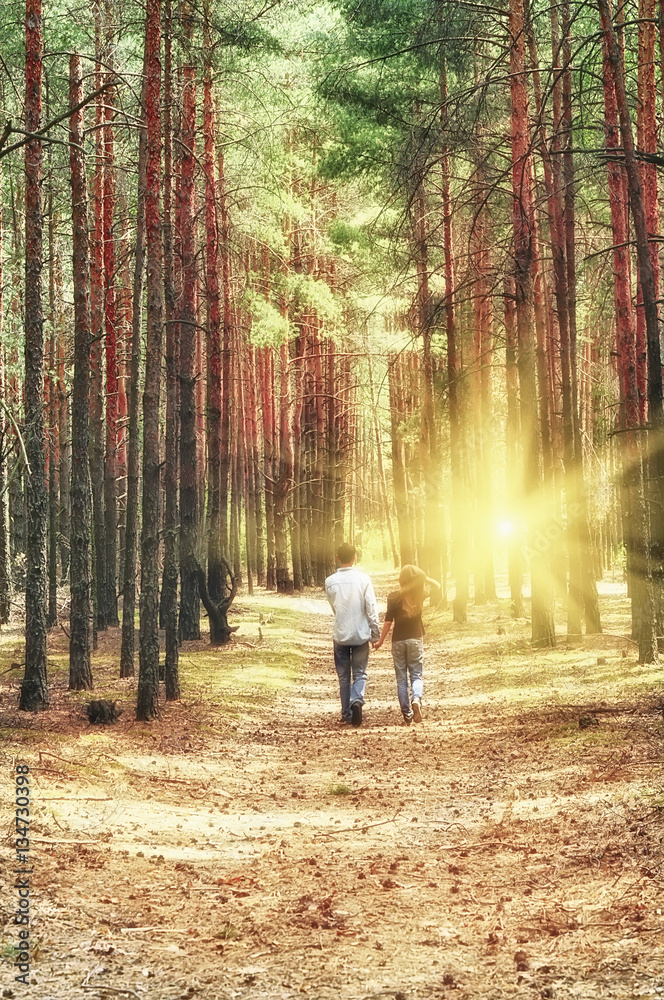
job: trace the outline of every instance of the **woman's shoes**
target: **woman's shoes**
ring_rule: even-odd
[[[422,721],[421,703],[420,703],[419,699],[414,699],[412,702],[413,722],[417,723],[421,723]]]

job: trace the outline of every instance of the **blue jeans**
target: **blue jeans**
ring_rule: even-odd
[[[424,650],[422,637],[409,639],[392,642],[392,652],[396,676],[398,697],[401,710],[405,718],[412,718],[411,699],[409,698],[408,681],[410,674],[410,682],[412,699],[421,701],[423,694],[423,656]]]
[[[357,646],[334,643],[334,661],[339,681],[342,719],[349,722],[351,718],[351,705],[357,702],[363,706],[367,679],[367,668],[369,653],[369,642]]]

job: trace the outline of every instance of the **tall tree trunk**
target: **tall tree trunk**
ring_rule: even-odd
[[[133,278],[131,266],[131,246],[130,223],[126,192],[123,185],[119,200],[119,212],[121,219],[121,235],[119,240],[120,276],[120,286],[118,292],[118,387],[117,426],[118,430],[117,461],[118,532],[119,555],[118,564],[118,591],[122,594],[124,578],[124,565],[126,553],[126,528],[128,408],[127,385],[129,380],[130,368],[132,316],[132,296]]]
[[[247,561],[247,581],[249,593],[253,594],[253,585],[256,578],[256,549],[257,541],[256,518],[256,496],[254,478],[253,453],[251,430],[250,400],[249,383],[251,378],[248,361],[249,353],[249,345],[245,343],[241,358],[242,370],[242,404],[244,420],[243,425],[244,476],[245,492],[245,538]]]
[[[25,553],[25,530],[24,483],[28,473],[24,466],[23,455],[17,438],[15,435],[11,462],[19,464],[16,473],[9,481],[10,556],[12,560]],[[19,263],[23,259],[22,241],[23,227],[18,226],[17,201],[22,190],[20,174],[15,188],[12,173],[10,173],[9,180],[12,221],[12,245],[14,261],[12,280],[12,294],[11,307],[13,314],[18,317],[20,322],[24,320],[24,309],[23,288]],[[19,354],[17,346],[12,346],[9,356],[9,361],[15,372],[8,381],[8,399],[11,413],[20,413],[22,404],[18,378]]]
[[[314,391],[314,410],[315,430],[314,434],[315,454],[315,464],[312,495],[313,515],[312,519],[313,533],[312,560],[315,585],[323,586],[326,577],[325,556],[324,489],[323,485],[325,456],[325,420],[323,368],[322,359],[323,346],[317,315],[312,315]]]
[[[605,51],[605,72],[610,71],[613,85],[624,154],[628,193],[637,247],[638,268],[643,297],[648,349],[648,398],[650,406],[650,421],[656,442],[660,439],[662,427],[662,383],[657,308],[654,277],[648,242],[647,227],[638,167],[636,159],[620,49],[614,31],[609,0],[598,0]],[[650,527],[643,493],[643,475],[638,436],[628,433],[627,437],[633,488],[634,517],[632,546],[633,554],[634,585],[632,591],[633,604],[641,611],[638,631],[639,661],[643,663],[657,662],[657,649],[650,549]],[[628,427],[638,426],[632,404],[628,403]],[[631,393],[634,387],[625,382],[625,391]],[[625,361],[627,368],[632,368],[629,354]],[[638,360],[637,356],[637,380],[638,384]]]
[[[238,346],[237,356],[238,390],[236,397],[237,455],[237,491],[238,517],[241,524],[242,518],[241,512],[244,508],[244,521],[245,529],[244,533],[248,594],[253,595],[253,568],[250,533],[249,490],[248,471],[246,407],[244,359],[246,346],[242,340]]]
[[[3,214],[2,199],[0,199],[0,626],[9,620],[12,593],[10,552],[9,513],[8,457],[10,453],[10,440],[12,433],[9,419],[4,408],[8,406],[7,385],[4,340],[3,336],[4,314],[3,284],[5,275],[3,257]],[[2,186],[2,167],[0,162],[0,190]]]
[[[212,48],[209,2],[205,2],[204,41],[205,59],[203,113],[205,186],[206,272],[208,326],[207,339],[207,472],[208,494],[207,553],[207,586],[210,597],[216,604],[222,599],[225,580],[225,571],[222,565],[220,491],[221,463],[221,415],[222,401],[221,332],[222,322],[219,280],[219,234],[217,214],[217,195],[215,177],[215,133],[213,91]]]
[[[351,398],[353,390],[350,377],[351,358],[347,355],[341,359],[339,367],[339,379],[337,388],[338,400],[336,419],[337,428],[336,432],[335,481],[335,533],[334,544],[335,550],[340,546],[346,537],[345,530],[345,514],[347,497],[350,459],[350,441],[348,431],[349,412],[353,404]],[[393,559],[398,567],[398,555],[391,520],[391,512],[389,504],[389,497],[387,497],[388,524],[392,530],[391,538],[393,545],[392,551]],[[377,456],[380,460],[383,477],[385,477],[382,444],[379,433],[377,444]]]
[[[118,399],[117,326],[115,280],[116,263],[114,238],[115,188],[113,115],[113,89],[109,87],[105,93],[103,216],[104,309],[105,323],[106,393],[106,447],[104,471],[104,488],[106,587],[106,624],[113,627],[118,626],[117,591],[117,487]],[[108,56],[107,61],[112,67],[110,27],[107,27]],[[113,75],[111,70],[106,79],[107,84],[112,81]],[[106,0],[107,19],[111,19],[109,5]]]
[[[52,170],[49,161],[49,185],[48,228],[49,248],[48,252],[49,268],[49,318],[50,332],[49,336],[45,401],[48,407],[47,454],[48,493],[48,588],[47,629],[57,624],[57,534],[59,493],[57,475],[59,461],[58,448],[59,443],[57,398],[56,391],[56,339],[55,270],[56,251],[55,246],[52,189],[53,185]]]
[[[303,451],[301,446],[302,434],[302,414],[305,394],[301,391],[296,391],[292,417],[293,437],[293,474],[291,539],[294,591],[302,591],[304,584],[302,569],[302,525],[304,513],[304,503],[305,489],[302,484],[303,478],[302,463]],[[304,316],[300,316],[296,322],[297,334],[294,343],[294,354],[292,361],[294,372],[294,385],[301,387],[304,374],[306,339],[307,328]]]
[[[232,445],[230,451],[230,554],[233,568],[232,570],[234,579],[240,583],[242,571],[240,537],[240,505],[241,499],[240,472],[239,418],[238,409],[236,405],[233,410],[231,427],[232,433]],[[237,348],[232,367],[232,374],[235,386],[239,386],[239,375],[237,371]]]
[[[293,593],[293,583],[289,571],[287,549],[287,503],[292,481],[293,464],[290,419],[291,410],[288,356],[288,343],[283,343],[280,352],[280,393],[278,473],[275,478],[275,502],[274,507],[275,537],[276,584],[278,593]]]
[[[182,278],[183,286],[180,317],[180,512],[181,523],[180,544],[180,567],[181,589],[179,630],[181,640],[200,639],[200,608],[197,577],[199,512],[196,419],[196,356],[198,337],[196,320],[195,200],[194,193],[196,104],[196,78],[191,52],[193,25],[191,5],[187,1],[180,10],[185,43],[185,63],[182,69],[183,93],[181,175],[178,193],[181,224],[182,264]]]
[[[421,559],[422,567],[430,577],[440,581],[442,574],[442,554],[441,531],[442,516],[439,503],[439,471],[438,440],[436,423],[433,367],[431,344],[432,335],[430,314],[431,308],[430,300],[428,266],[428,243],[424,181],[420,178],[414,197],[413,207],[414,211],[416,258],[418,285],[418,331],[422,338],[423,366],[423,384],[424,392],[421,412],[420,435],[420,458],[424,479],[425,501],[424,530],[424,544]]]
[[[657,631],[661,637],[664,624],[663,592],[664,580],[664,512],[661,507],[664,496],[664,414],[656,412],[662,403],[652,397],[654,383],[650,381],[648,389],[648,405],[653,431],[648,437],[648,506],[651,528],[651,549],[653,561],[653,581],[655,588]],[[637,144],[640,152],[651,155],[657,154],[658,128],[656,110],[655,51],[656,29],[656,0],[639,0],[638,55]],[[659,252],[658,169],[654,163],[640,162],[639,167],[645,218],[653,275],[655,299],[659,300]],[[649,356],[649,364],[653,363],[653,358]]]
[[[107,627],[106,572],[106,554],[104,508],[104,489],[103,360],[102,343],[104,320],[103,210],[104,170],[103,143],[103,96],[99,95],[96,102],[95,141],[95,170],[93,194],[94,222],[91,239],[91,311],[92,333],[90,403],[90,469],[93,504],[93,564],[94,570],[93,593],[94,614],[93,631],[93,645],[96,645],[96,634]],[[95,26],[95,89],[101,86],[101,63],[103,56],[101,0],[94,0]]]
[[[74,317],[74,377],[72,391],[72,439],[71,502],[71,583],[69,690],[91,689],[93,685],[90,656],[90,499],[88,466],[89,424],[88,384],[90,365],[91,337],[90,276],[88,238],[88,205],[84,142],[84,113],[82,108],[72,112],[70,119],[70,164],[72,199]],[[70,58],[69,102],[72,109],[83,100],[83,78],[81,57],[73,54]]]
[[[227,208],[223,152],[218,153],[219,199],[219,216],[221,224],[221,252],[223,299],[223,314],[221,432],[220,442],[221,450],[219,493],[219,516],[220,542],[223,553],[227,556],[229,552],[228,535],[228,493],[229,467],[229,440],[231,393],[230,379],[231,375],[231,351],[233,319],[230,258],[229,227]]]
[[[58,420],[60,462],[59,469],[59,516],[58,531],[60,547],[61,580],[63,584],[69,577],[70,539],[70,510],[71,442],[70,438],[68,398],[65,375],[67,348],[67,334],[61,326],[58,340],[57,379],[58,407],[59,411]]]
[[[524,441],[524,490],[526,507],[531,583],[531,640],[536,647],[551,647],[555,645],[549,542],[541,529],[546,513],[545,499],[542,488],[541,455],[538,421],[532,275],[532,197],[530,161],[530,131],[526,74],[523,0],[510,0],[509,19],[511,40],[510,59],[512,170],[514,225],[515,289],[521,424]]]
[[[138,536],[140,449],[140,380],[144,279],[146,252],[146,232],[145,209],[146,185],[147,135],[144,127],[139,135],[137,204],[132,309],[132,324],[130,378],[130,391],[128,409],[127,490],[126,511],[122,633],[120,665],[120,677],[135,676],[135,663],[136,556]],[[147,65],[144,57],[142,95],[142,112],[144,121],[147,84]]]
[[[390,401],[392,469],[399,536],[399,545],[401,566],[415,563],[415,552],[412,521],[408,513],[408,505],[404,445],[403,439],[404,407],[404,400],[400,375],[400,355],[391,355],[388,364],[388,378]]]
[[[337,472],[336,467],[337,450],[336,431],[336,355],[333,337],[328,337],[326,354],[325,413],[325,451],[324,516],[327,529],[324,535],[324,565],[326,577],[335,572],[335,564],[334,545],[336,528],[335,523],[335,496]]]
[[[248,369],[248,411],[250,430],[250,439],[251,464],[253,472],[254,510],[255,524],[256,574],[258,586],[265,587],[265,578],[264,531],[262,512],[262,500],[263,490],[261,486],[259,437],[257,416],[258,412],[256,384],[255,348],[249,344],[247,361]]]
[[[639,423],[639,413],[636,351],[630,281],[630,256],[628,222],[628,197],[626,172],[614,152],[621,144],[613,71],[609,58],[607,42],[603,36],[603,75],[608,183],[613,242],[614,305],[621,407],[621,416],[625,427],[636,427]],[[632,579],[633,533],[635,526],[631,520],[625,522],[628,592],[633,593]],[[629,491],[629,464],[627,440],[621,435],[622,478],[621,493],[625,496]],[[641,606],[632,600],[633,635],[638,638]]]
[[[650,452],[655,461],[650,474],[659,479],[658,451],[662,435],[662,378],[655,280],[648,242],[648,232],[638,165],[635,154],[633,136],[622,61],[614,30],[609,0],[598,0],[607,61],[611,69],[627,176],[627,186],[636,242],[638,270],[643,298],[648,354],[648,400],[651,435],[654,441],[649,443]],[[650,552],[650,532],[646,507],[639,493],[642,481],[641,466],[638,462],[635,486],[636,494],[634,564],[637,586],[633,598],[641,609],[641,619],[639,629],[639,659],[641,663],[657,662],[657,650]]]
[[[179,381],[179,327],[176,320],[175,264],[173,226],[173,99],[172,43],[173,27],[172,0],[165,0],[164,15],[164,159],[163,202],[164,303],[166,326],[166,410],[164,500],[164,560],[162,590],[163,621],[165,632],[165,678],[166,700],[178,700],[180,691],[179,672],[178,595],[179,560],[178,455]]]
[[[266,527],[267,558],[266,577],[266,585],[268,589],[276,589],[276,569],[274,515],[275,470],[274,459],[274,391],[273,350],[265,346],[259,354],[261,361],[260,377],[263,425],[263,471],[265,482]]]
[[[567,509],[573,524],[573,539],[576,545],[579,568],[579,578],[580,602],[583,609],[587,635],[601,632],[592,540],[590,529],[587,494],[584,476],[583,450],[578,393],[576,294],[576,266],[575,251],[577,236],[575,228],[575,197],[573,147],[571,14],[569,0],[562,4],[563,16],[563,57],[565,68],[563,79],[563,124],[565,135],[563,166],[565,185],[565,227],[570,340],[570,371],[574,444],[573,494],[574,510]]]
[[[145,205],[147,256],[147,332],[145,386],[143,400],[143,497],[142,512],[139,673],[136,714],[139,720],[150,720],[158,714],[159,656],[158,614],[159,610],[159,506],[160,472],[159,427],[162,339],[163,326],[162,239],[159,197],[161,170],[161,134],[160,111],[161,72],[160,51],[161,27],[161,0],[147,0],[146,17],[146,73],[147,81],[146,104],[147,147]]]
[[[47,500],[44,453],[44,346],[41,280],[42,274],[43,221],[42,210],[42,145],[40,139],[31,139],[25,146],[25,373],[24,395],[25,415],[25,444],[29,473],[26,478],[26,504],[27,526],[26,573],[25,673],[21,688],[19,708],[25,711],[39,711],[47,706],[47,679],[46,574],[45,551],[47,523]],[[26,0],[25,35],[25,126],[28,133],[37,133],[41,127],[43,38],[41,0]]]
[[[203,551],[201,544],[203,540],[204,515],[206,503],[206,480],[207,476],[205,434],[205,391],[207,383],[207,357],[204,348],[205,333],[204,328],[203,299],[200,276],[196,286],[196,312],[197,336],[195,369],[196,375],[195,394],[196,416],[196,454],[197,488],[199,519],[199,530],[201,534],[199,541],[199,551]],[[195,217],[199,218],[201,210],[197,208]]]
[[[505,294],[504,298],[505,314],[507,417],[506,426],[506,467],[507,491],[509,510],[512,519],[506,526],[508,553],[508,574],[511,602],[511,614],[513,618],[520,618],[524,616],[522,589],[523,583],[523,569],[521,552],[523,539],[520,527],[523,515],[521,507],[518,487],[519,475],[519,443],[521,439],[518,402],[517,338],[516,327],[514,282],[511,276],[505,280]]]
[[[559,11],[554,5],[551,9],[551,35],[554,60],[553,105],[553,134],[550,152],[546,132],[539,71],[532,23],[528,22],[528,37],[533,75],[536,113],[539,126],[539,149],[543,159],[553,263],[558,325],[558,342],[560,357],[562,431],[566,497],[570,512],[567,528],[567,545],[570,581],[568,593],[566,575],[555,542],[552,557],[558,590],[567,600],[567,631],[570,636],[581,632],[582,593],[580,578],[581,567],[575,529],[575,508],[576,486],[570,335],[570,329],[575,320],[575,288],[568,292],[568,283],[576,281],[574,266],[567,266],[568,237],[573,233],[573,196],[565,181],[574,182],[568,155],[563,156],[564,128],[571,128],[571,122],[565,116],[564,105],[568,114],[572,103],[568,75],[558,65],[564,50],[560,40]],[[541,368],[541,337],[538,329],[538,360]],[[563,201],[564,191],[568,202],[566,216]],[[558,484],[551,482],[558,499]],[[563,173],[563,161],[568,173]],[[547,383],[552,381],[547,372]],[[563,76],[567,82],[563,89]]]
[[[473,383],[477,496],[477,512],[475,532],[475,604],[481,604],[496,597],[493,565],[491,463],[489,432],[491,417],[491,359],[493,348],[493,303],[490,284],[490,219],[486,201],[486,184],[483,165],[480,161],[475,171],[478,205],[475,215],[473,236],[475,265],[474,312],[474,374]],[[483,157],[481,128],[479,123],[476,127],[476,139],[479,157]]]
[[[445,284],[445,322],[447,354],[448,404],[450,428],[452,569],[455,580],[455,596],[453,604],[453,617],[455,622],[464,623],[467,619],[467,608],[469,585],[468,530],[466,504],[466,454],[463,425],[461,421],[459,391],[460,369],[457,346],[454,262],[452,232],[452,211],[450,191],[450,166],[449,153],[445,148],[442,158],[442,196]],[[447,80],[446,64],[443,60],[440,83],[443,121],[446,122]]]
[[[371,352],[369,351],[367,355],[369,382],[374,429],[376,444],[382,509],[388,531],[392,555],[395,569],[399,567],[399,558],[394,533],[386,479],[383,458],[383,454],[374,382]]]

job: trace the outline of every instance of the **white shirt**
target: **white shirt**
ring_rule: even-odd
[[[352,566],[340,568],[325,580],[326,595],[335,614],[333,638],[336,643],[348,645],[361,645],[370,640],[376,641],[380,634],[377,605],[371,580],[367,574]]]

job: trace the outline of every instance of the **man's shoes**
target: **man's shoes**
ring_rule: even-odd
[[[409,726],[411,725],[413,717],[412,714],[410,715],[404,715],[403,718],[404,721],[404,725]]]
[[[422,723],[422,718],[421,705],[419,700],[415,699],[412,703],[413,719],[415,723]]]
[[[362,706],[360,702],[356,702],[351,705],[351,722],[354,727],[359,727],[362,723]]]

